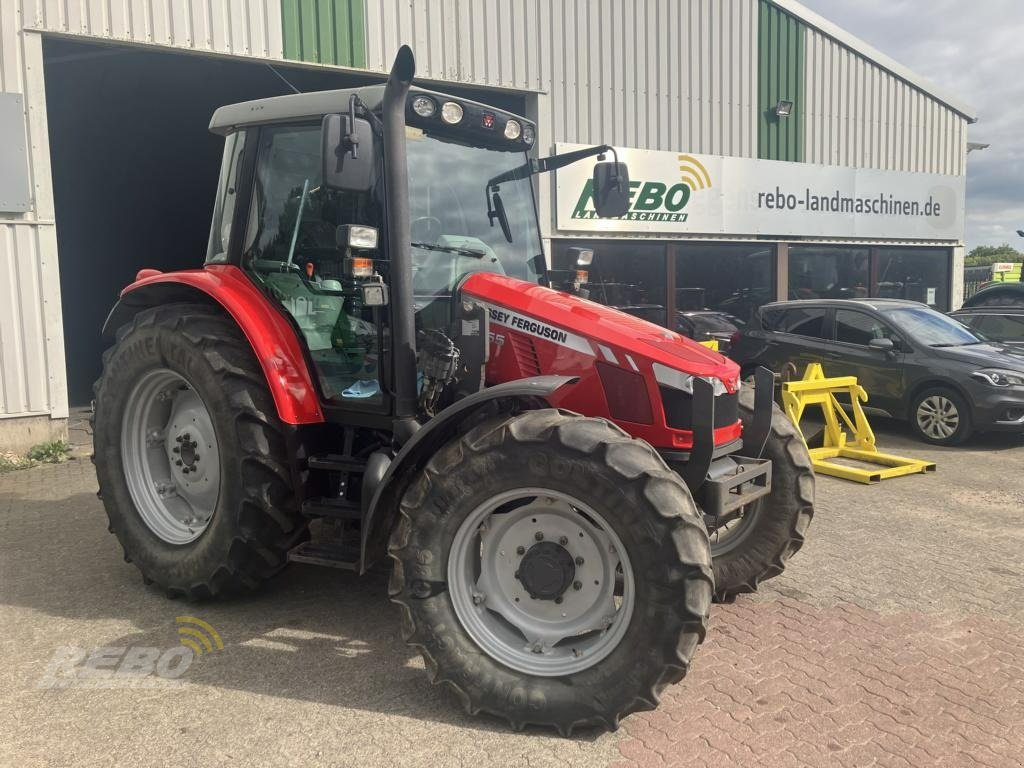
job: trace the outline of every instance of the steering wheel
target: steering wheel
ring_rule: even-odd
[[[436,243],[443,231],[443,225],[439,218],[428,216],[413,219],[410,226],[411,238],[413,242]],[[418,227],[422,228],[422,236],[416,232]]]

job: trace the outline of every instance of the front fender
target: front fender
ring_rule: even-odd
[[[577,377],[549,375],[512,381],[486,388],[454,403],[418,429],[396,455],[373,490],[372,497],[362,516],[361,555],[363,571],[381,554],[397,514],[399,502],[415,475],[440,448],[459,432],[461,426],[483,411],[492,416],[517,409],[534,409],[550,407],[549,398],[554,392],[577,381]],[[364,487],[364,500],[368,489]]]
[[[302,346],[293,328],[282,314],[239,268],[231,265],[208,265],[203,269],[164,273],[144,269],[136,281],[123,290],[104,327],[104,335],[112,337],[118,328],[143,309],[177,301],[212,301],[219,305],[233,318],[248,340],[263,370],[280,419],[287,424],[296,425],[322,423],[324,419],[318,396]]]

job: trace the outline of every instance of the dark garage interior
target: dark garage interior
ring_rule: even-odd
[[[205,255],[223,140],[206,130],[213,111],[222,104],[289,93],[289,87],[263,61],[248,62],[193,53],[159,52],[136,47],[75,42],[58,38],[46,38],[44,48],[49,134],[56,219],[69,399],[70,406],[87,406],[100,371],[103,323],[119,292],[143,266],[167,271],[201,266]],[[374,82],[374,78],[333,71],[274,63],[275,69],[302,91],[349,87]],[[523,97],[446,89],[468,98],[482,99],[522,114]]]

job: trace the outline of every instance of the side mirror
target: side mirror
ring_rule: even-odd
[[[374,179],[375,155],[374,138],[371,126],[367,120],[339,114],[328,114],[323,118],[321,132],[322,184],[325,189],[339,191],[366,192],[372,187]]]
[[[623,216],[629,211],[629,177],[628,168],[625,163],[613,162],[599,162],[594,166],[593,179],[593,200],[596,213],[601,218],[615,218]]]
[[[895,350],[895,344],[890,338],[874,338],[869,341],[868,346],[873,349],[879,350],[889,354],[893,353]]]

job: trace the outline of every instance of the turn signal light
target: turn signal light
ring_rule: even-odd
[[[350,276],[363,278],[370,277],[374,274],[374,269],[373,260],[369,258],[359,257],[356,257],[347,259],[347,271]]]

